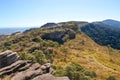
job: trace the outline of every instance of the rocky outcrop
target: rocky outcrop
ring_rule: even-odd
[[[42,39],[44,39],[56,41],[60,43],[61,43],[65,42],[61,39],[64,37],[65,33],[65,31],[54,31],[56,32],[51,32],[45,33],[42,35]]]
[[[30,62],[31,61],[18,60],[20,61],[17,61],[14,63],[6,67],[0,69],[0,76],[9,75],[13,74],[14,73],[22,71],[26,69],[31,65]]]
[[[50,28],[57,27],[57,24],[55,23],[47,23],[42,26],[40,27],[43,28]]]
[[[13,63],[18,60],[19,57],[18,56],[16,52],[13,52],[9,50],[6,51],[1,53],[0,54],[0,68],[7,66]]]
[[[45,65],[41,65],[38,63],[33,63],[32,61],[28,60],[20,60],[19,61],[18,56],[16,52],[8,51],[4,51],[6,52],[2,52],[0,55],[0,62],[2,67],[0,69],[0,79],[5,80],[70,80],[66,77],[55,77],[52,75],[54,72],[52,68],[51,69],[51,64],[49,63],[43,64]],[[3,61],[5,60],[5,62]],[[9,61],[10,60],[12,61]],[[3,63],[4,62],[4,65]]]
[[[41,69],[39,64],[37,63],[34,64],[27,69],[27,70],[19,72],[20,73],[15,74],[15,76],[11,79],[14,80],[28,80],[33,78],[39,75],[42,75],[43,73],[43,71]]]
[[[66,40],[70,39],[74,39],[75,37],[75,32],[71,30],[62,30],[60,31],[59,29],[58,31],[50,32],[45,33],[41,36],[42,38],[43,39],[57,41],[59,43],[63,44]]]

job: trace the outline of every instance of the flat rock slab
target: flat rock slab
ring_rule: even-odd
[[[56,77],[48,73],[49,74],[44,74],[33,79],[31,80],[71,80],[67,77]]]

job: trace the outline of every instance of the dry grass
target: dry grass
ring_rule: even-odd
[[[114,57],[113,54],[110,55],[109,52],[108,48],[103,46],[101,46],[97,44],[88,37],[87,37],[83,34],[81,35],[77,35],[76,39],[72,40],[69,41],[64,44],[64,46],[68,47],[71,53],[72,54],[66,56],[69,58],[70,61],[81,63],[79,64],[85,67],[85,68],[96,72],[97,76],[97,78],[95,79],[100,80],[106,80],[107,77],[111,76],[115,76],[117,80],[118,79],[119,80],[120,78],[120,66],[118,64],[111,62],[111,56],[113,56],[113,58],[114,58],[119,55],[115,54],[114,53]],[[118,57],[116,58],[117,59],[113,61],[117,61],[120,60],[120,58]],[[85,42],[81,44],[81,41],[83,41]],[[115,50],[112,53],[113,53],[117,50]]]

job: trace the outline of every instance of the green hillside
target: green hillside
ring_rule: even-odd
[[[112,80],[111,78],[118,80],[120,79],[120,55],[120,51],[114,49],[109,46],[102,46],[93,41],[90,37],[81,30],[82,27],[88,24],[87,22],[79,22],[71,21],[69,22],[64,22],[60,23],[55,27],[48,27],[36,28],[28,30],[21,34],[8,36],[4,39],[1,39],[0,42],[0,51],[10,50],[18,52],[22,60],[23,59],[32,60],[33,62],[37,62],[41,64],[48,62],[52,63],[52,66],[55,70],[54,76],[67,76],[71,79],[69,80]]]
[[[109,46],[115,49],[120,49],[120,28],[119,27],[115,25],[116,26],[111,26],[103,23],[101,22],[97,22],[93,23],[90,23],[82,27],[81,30],[94,40],[96,42],[101,45],[108,46]]]

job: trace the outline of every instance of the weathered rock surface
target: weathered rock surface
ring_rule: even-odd
[[[47,23],[44,25],[40,27],[43,28],[51,28],[59,26],[55,23]]]
[[[13,52],[9,50],[6,51],[1,53],[0,54],[0,68],[7,66],[13,63],[18,60],[18,56],[16,52]]]
[[[30,68],[26,70],[18,73],[16,74],[15,75],[12,79],[13,80],[28,80],[33,78],[39,75],[42,75],[43,73],[44,72],[40,69],[40,65],[37,63],[34,64],[30,67],[28,67]]]
[[[43,65],[37,64],[39,63],[34,63],[28,60],[18,60],[18,57],[16,52],[8,51],[4,51],[6,52],[0,53],[0,64],[1,62],[0,66],[1,64],[0,73],[0,79],[5,80],[69,80],[68,77],[55,77],[51,74],[54,72],[52,68],[49,66],[52,64],[48,63],[47,63]],[[5,63],[4,61],[5,59]],[[9,61],[10,60],[12,61]]]
[[[61,31],[47,32],[45,33],[41,36],[42,38],[43,39],[57,41],[59,43],[63,43],[68,39],[74,39],[75,38],[75,34],[74,31],[70,30],[65,30],[67,31]]]
[[[30,66],[30,65],[29,61],[26,61],[22,60],[24,61],[20,60],[18,61],[17,61],[14,63],[6,67],[0,69],[0,76],[9,75],[13,73],[14,73],[24,70],[28,67]]]
[[[69,78],[67,77],[54,77],[53,75],[49,74],[44,74],[42,75],[37,77],[32,80],[69,80]]]

